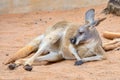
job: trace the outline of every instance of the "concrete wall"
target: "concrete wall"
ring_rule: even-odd
[[[107,3],[108,0],[0,0],[0,14],[7,13],[24,13],[32,11],[45,10],[57,10],[55,9],[63,10],[77,8],[84,7],[92,5],[97,5],[105,3]]]

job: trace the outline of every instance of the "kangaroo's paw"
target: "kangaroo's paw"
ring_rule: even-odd
[[[12,63],[8,65],[8,68],[11,70],[13,70],[17,67],[19,67],[14,63]]]
[[[32,70],[32,66],[30,65],[25,65],[23,68],[28,71],[31,71]]]
[[[77,61],[76,61],[74,65],[78,66],[79,65],[83,64],[83,61],[81,60]]]

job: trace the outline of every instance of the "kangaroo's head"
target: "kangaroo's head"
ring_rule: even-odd
[[[85,14],[85,24],[81,26],[80,27],[77,31],[75,35],[73,35],[75,36],[70,39],[70,42],[75,45],[86,43],[92,40],[100,39],[97,31],[95,27],[95,26],[99,24],[99,22],[105,19],[106,18],[99,20],[94,20],[95,12],[95,10],[93,9],[88,10]]]

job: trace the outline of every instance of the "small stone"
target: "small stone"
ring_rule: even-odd
[[[34,23],[37,24],[37,22]]]
[[[9,54],[6,54],[6,56],[9,56]]]
[[[49,18],[50,21],[52,18]]]
[[[42,19],[39,20],[42,21]]]
[[[44,22],[47,23],[47,21]]]

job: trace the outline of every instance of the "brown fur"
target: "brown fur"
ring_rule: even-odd
[[[117,48],[120,47],[120,33],[118,32],[112,32],[107,31],[103,32],[103,37],[108,39],[113,40],[107,43],[104,43],[103,46],[104,50],[109,51],[107,50],[112,50]]]
[[[21,58],[24,58],[30,55],[30,53],[34,51],[35,49],[36,51],[36,47],[34,46],[28,46],[30,45],[26,46],[21,49],[11,56],[4,64],[7,64],[12,63]]]
[[[104,33],[103,31],[103,37],[108,38],[106,39],[111,39],[111,40],[116,38],[120,38],[120,33],[114,32],[105,31]]]
[[[83,62],[98,60],[100,60],[105,59],[104,55],[104,51],[102,47],[102,42],[96,29],[95,28],[96,23],[98,23],[102,20],[94,21],[94,9],[91,9],[87,11],[86,16],[86,21],[88,20],[89,22],[82,26],[71,23],[64,21],[59,22],[54,25],[51,27],[49,27],[43,35],[44,36],[39,36],[39,37],[35,39],[29,44],[32,47],[27,46],[22,49],[15,54],[15,56],[14,56],[7,61],[6,64],[15,61],[15,64],[20,65],[18,64],[22,64],[25,65],[25,69],[28,70],[26,67],[26,66],[31,65],[34,63],[32,62],[36,60],[39,61],[50,61],[48,62],[58,61],[64,59],[76,59],[75,55],[78,54],[78,56],[77,57],[79,57],[81,58]],[[70,40],[70,38],[71,38],[77,34],[77,31],[82,27],[86,29],[90,29],[87,31],[90,32],[92,36],[90,36],[88,37],[88,41],[81,44],[75,45],[71,44]],[[19,58],[25,57],[30,54],[30,53],[36,49],[37,48],[38,48],[37,52],[30,58],[26,59],[21,59]],[[72,45],[74,48],[73,52],[71,52],[70,47]],[[45,53],[48,55],[40,56],[44,53]],[[74,50],[78,53],[74,54]],[[89,35],[88,32],[86,38]],[[50,52],[49,53],[49,54],[46,53]],[[78,58],[77,58],[77,62],[78,60]]]
[[[56,43],[56,46],[53,47],[53,49],[61,49],[63,52],[63,54],[62,54],[65,60],[66,59],[75,59],[74,55],[69,51],[69,45],[71,44],[70,42],[70,38],[74,36],[75,33],[76,35],[76,32],[79,28],[81,26],[77,25],[74,25],[74,24],[63,21],[62,22],[58,22],[57,25],[59,26],[54,26],[47,29],[46,32],[47,30],[46,35],[50,34],[47,32],[54,30],[61,29],[63,28],[62,32],[64,30],[65,30],[65,34],[63,38],[64,39],[59,42],[60,43]],[[93,42],[87,43],[84,45],[80,46],[80,45],[74,47],[78,50],[79,57],[80,56],[82,58],[84,58],[90,56],[88,57],[93,56],[96,54],[86,55],[85,53],[88,51],[87,46],[89,46],[94,43],[96,46],[90,46],[93,47],[95,53],[102,55],[104,54],[104,50],[100,47],[102,46],[98,46],[96,45],[99,44],[101,45],[101,42],[99,43],[96,42],[99,41],[99,37],[98,40],[97,40]],[[34,46],[32,46],[28,47],[30,46],[26,46],[21,49],[10,58],[5,64],[8,64],[15,61],[16,60],[21,61],[20,63],[25,61],[23,60],[18,60],[18,59],[26,57],[34,50],[37,48]],[[37,42],[33,40],[34,44],[35,43]],[[62,27],[60,26],[61,24],[62,26]],[[61,42],[62,41],[62,44]],[[57,47],[58,46],[60,47]]]
[[[14,54],[7,60],[6,60],[4,64],[7,64],[15,62],[17,59],[18,61],[17,62],[21,60],[20,58],[24,58],[30,55],[30,53],[38,49],[38,47],[41,41],[40,41],[36,39],[32,40],[34,41],[30,41],[32,42],[30,43],[24,47],[22,48]],[[51,41],[53,44],[56,40],[58,36],[56,35],[54,35],[55,36],[53,37],[53,35],[49,34],[52,32],[54,32],[56,33],[51,33],[54,34],[58,34],[55,32],[56,30],[58,33],[63,32],[69,23],[65,21],[61,21],[57,23],[51,27],[48,27],[47,31],[46,29],[44,36],[45,34],[46,38],[51,38],[51,39],[48,39],[53,41]],[[56,43],[53,47],[54,50],[58,50],[60,48],[57,46],[60,46],[61,41],[60,41]],[[53,40],[52,38],[53,38],[54,38]]]

